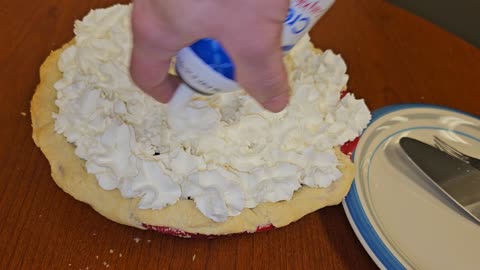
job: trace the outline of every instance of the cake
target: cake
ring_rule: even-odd
[[[370,113],[363,100],[357,99],[350,93],[343,95],[348,77],[343,59],[329,50],[322,52],[314,47],[307,36],[299,42],[285,58],[292,90],[290,104],[283,112],[275,114],[267,111],[243,91],[207,96],[195,95],[180,115],[171,115],[167,105],[159,103],[136,87],[130,78],[128,68],[132,43],[130,27],[131,5],[115,5],[109,8],[93,10],[80,21],[75,22],[75,39],[49,55],[40,69],[40,82],[31,101],[33,139],[50,162],[53,178],[59,187],[76,199],[91,205],[95,210],[112,221],[143,229],[150,229],[185,237],[196,235],[222,235],[263,230],[269,228],[285,226],[318,209],[340,203],[347,193],[353,180],[354,168],[348,156],[340,151],[341,146],[359,136],[370,120]]]

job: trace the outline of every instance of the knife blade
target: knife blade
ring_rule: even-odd
[[[446,195],[455,203],[463,209],[469,215],[480,223],[480,171],[469,164],[438,149],[428,144],[409,137],[402,137],[399,142],[401,147],[410,159],[433,183],[436,187]]]

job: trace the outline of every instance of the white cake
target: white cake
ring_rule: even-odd
[[[343,59],[329,50],[322,53],[314,48],[306,36],[285,58],[292,90],[290,105],[282,112],[275,114],[265,110],[243,91],[207,96],[196,95],[181,114],[169,115],[168,106],[157,102],[137,88],[130,79],[128,69],[132,40],[130,28],[130,5],[116,5],[106,9],[94,10],[75,24],[75,41],[53,57],[58,58],[58,70],[52,70],[51,63],[47,72],[56,73],[55,81],[46,82],[44,76],[36,94],[45,87],[56,94],[55,107],[50,113],[52,127],[59,136],[73,145],[75,156],[90,176],[94,175],[100,192],[119,191],[120,199],[134,202],[135,211],[159,214],[184,203],[197,207],[192,211],[201,213],[209,224],[224,223],[234,219],[239,220],[245,211],[290,201],[303,189],[326,190],[342,179],[347,161],[336,149],[343,144],[358,137],[370,120],[370,113],[364,102],[349,94],[340,99],[341,91],[345,89],[348,77]],[[52,163],[41,142],[37,124],[46,112],[37,112],[35,97],[31,104],[35,139]],[[179,224],[182,230],[206,233],[213,231],[189,230]],[[338,203],[345,195],[346,190],[334,200]],[[349,172],[346,191],[352,178]],[[172,226],[172,224],[151,224],[161,226]],[[97,208],[90,200],[82,199]]]

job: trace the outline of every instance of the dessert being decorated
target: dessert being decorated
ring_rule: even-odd
[[[323,52],[314,48],[307,35],[284,57],[292,90],[290,105],[280,113],[268,112],[242,90],[208,96],[194,94],[182,110],[170,110],[168,105],[159,103],[136,87],[128,75],[132,38],[130,27],[131,5],[116,5],[109,8],[93,10],[82,20],[75,23],[75,39],[50,55],[41,68],[41,80],[32,101],[33,138],[51,164],[53,178],[60,187],[78,200],[88,203],[97,211],[113,221],[143,229],[148,228],[184,236],[193,234],[216,235],[255,231],[260,228],[284,226],[317,209],[339,203],[349,190],[353,177],[353,166],[347,155],[340,152],[340,146],[358,137],[370,120],[370,113],[363,100],[357,99],[350,92],[342,97],[348,78],[346,65],[342,58],[329,50]]]

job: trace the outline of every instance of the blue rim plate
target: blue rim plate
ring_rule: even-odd
[[[405,135],[433,144],[433,135],[439,136],[471,155],[480,156],[480,117],[442,106],[419,104],[403,104],[390,106],[374,111],[371,122],[359,141],[353,157],[356,168],[355,179],[349,192],[342,204],[353,230],[368,253],[381,269],[480,269],[480,264],[477,259],[480,246],[480,225],[465,216],[446,200],[425,181],[425,176],[412,165],[398,146],[398,140]]]

